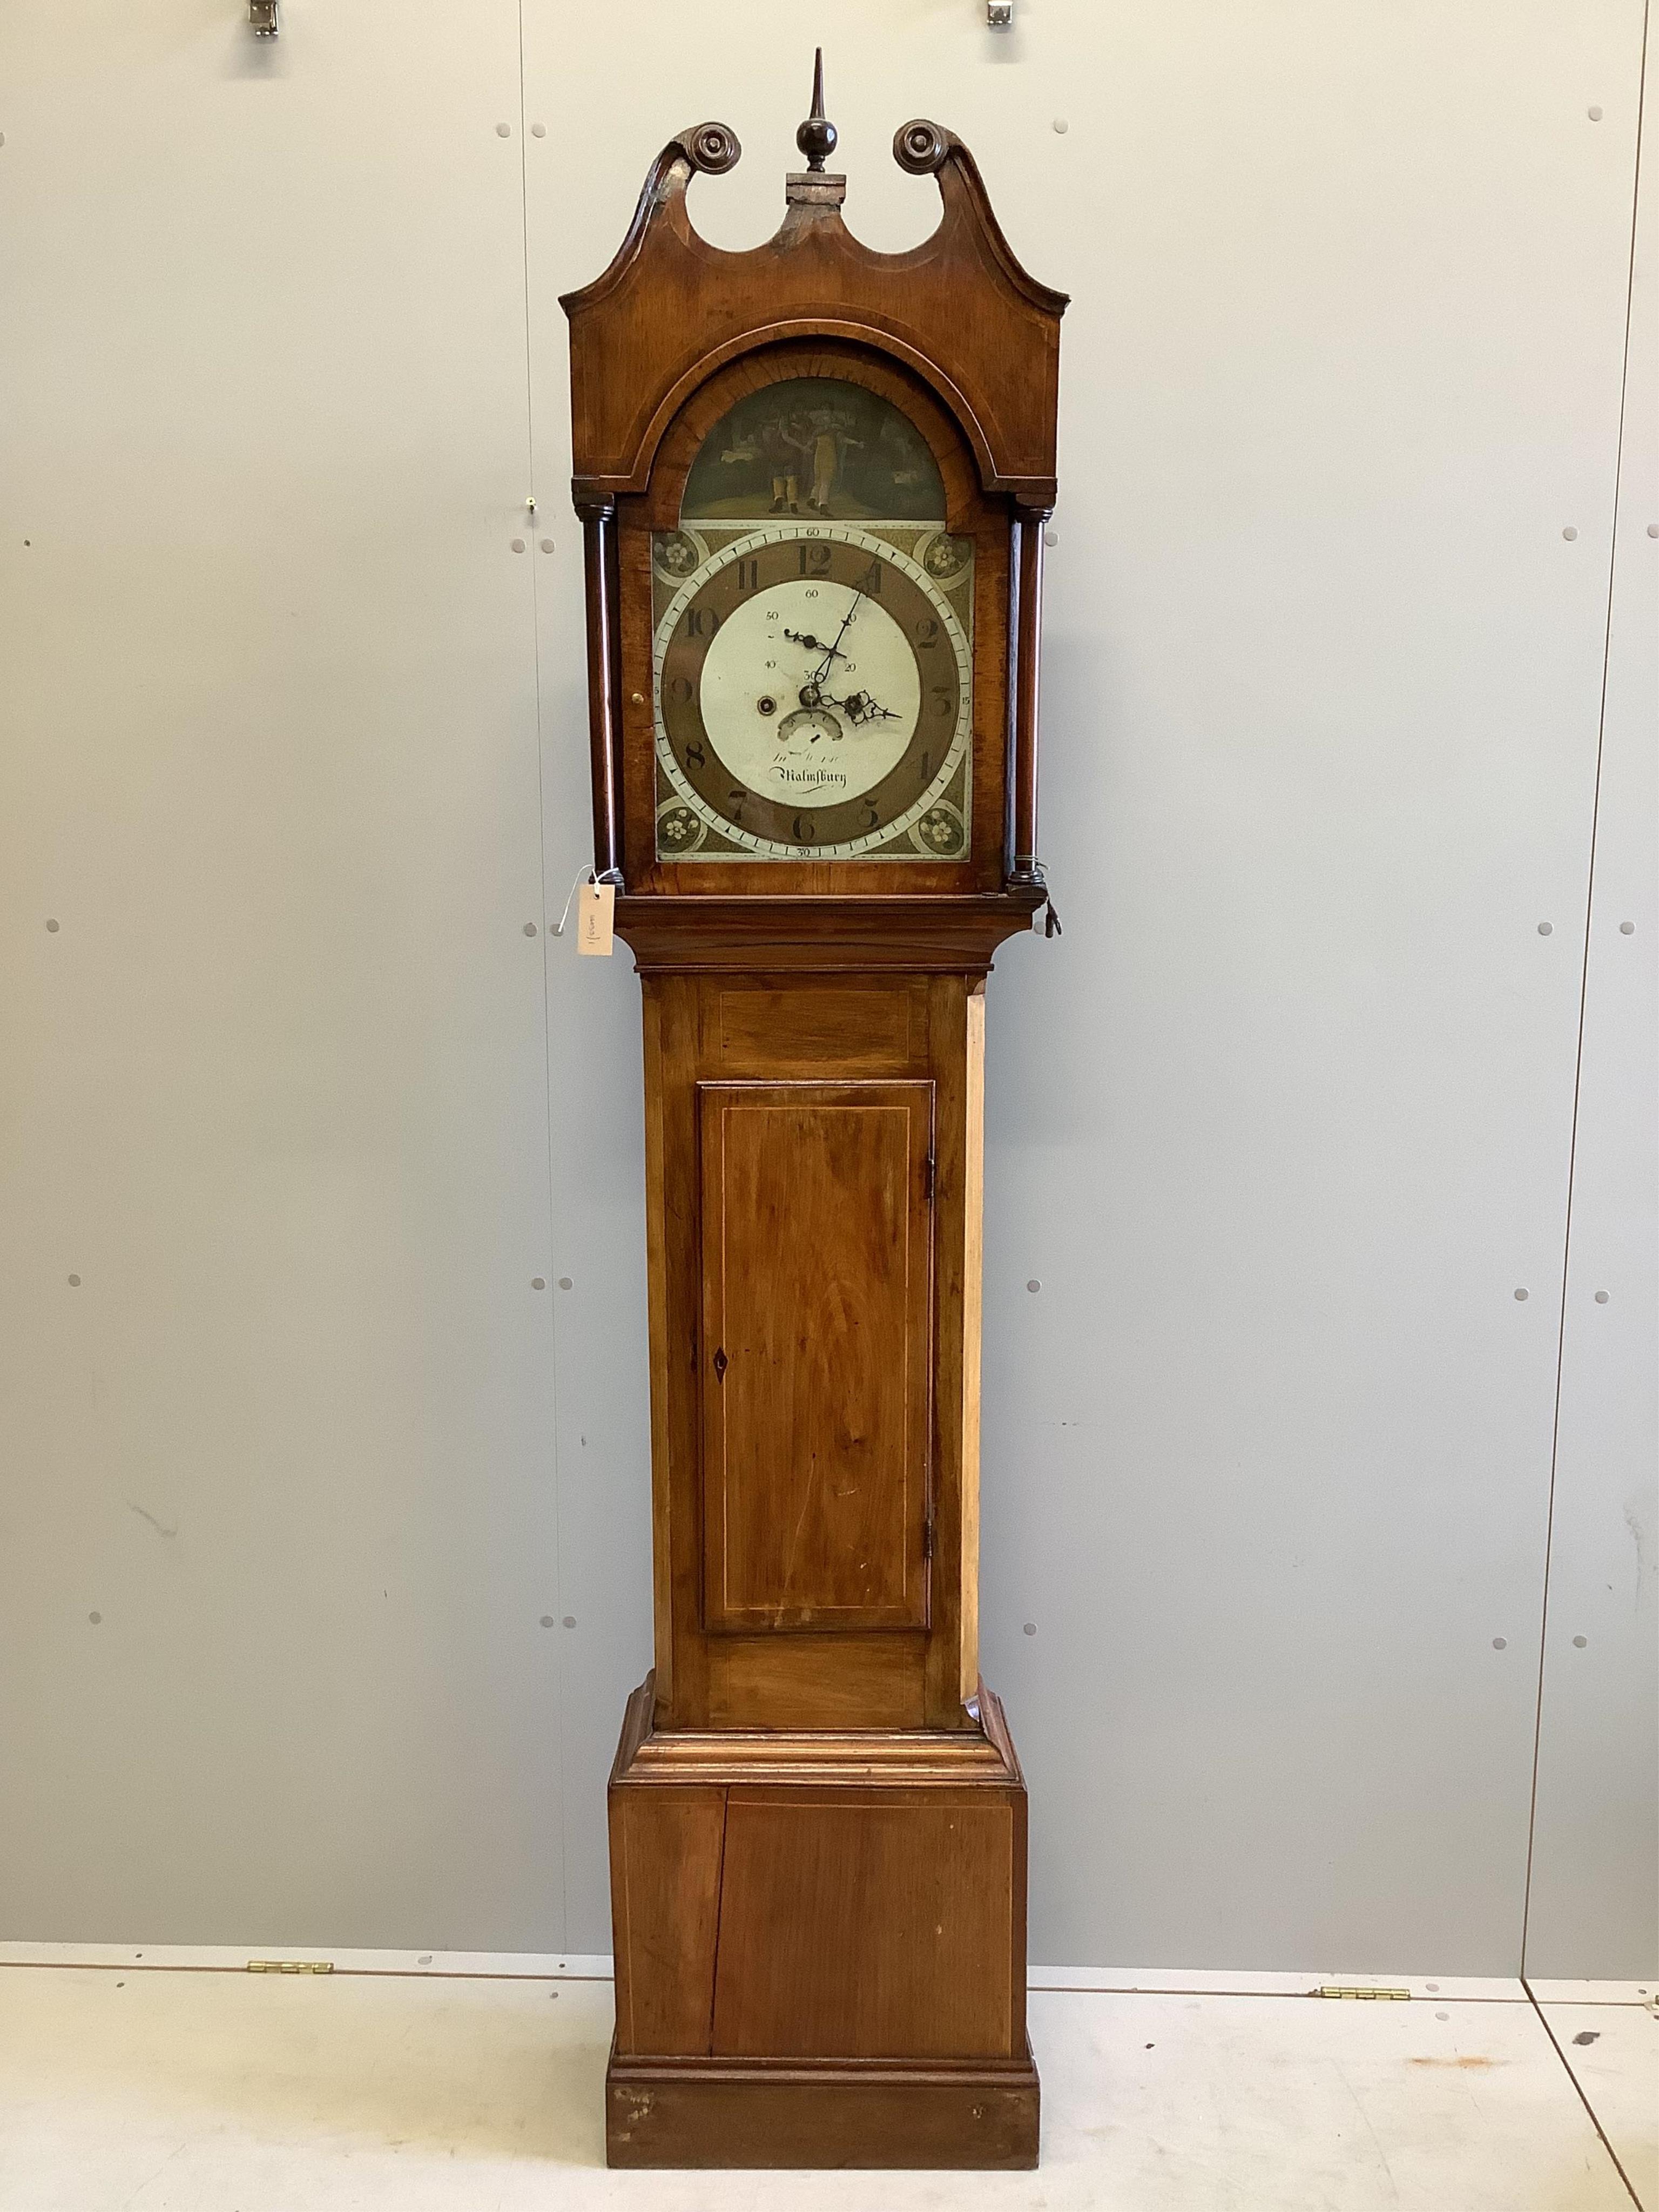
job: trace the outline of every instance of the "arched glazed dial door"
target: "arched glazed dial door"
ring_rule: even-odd
[[[875,393],[839,380],[799,378],[769,386],[738,402],[707,437],[689,476],[678,530],[656,533],[653,544],[658,855],[659,860],[963,859],[969,848],[971,793],[973,544],[945,531],[944,489],[927,444],[899,410]]]

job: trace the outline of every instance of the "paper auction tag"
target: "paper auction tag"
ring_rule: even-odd
[[[578,951],[581,955],[610,956],[613,948],[613,927],[616,888],[613,884],[586,884],[579,886],[577,897]]]

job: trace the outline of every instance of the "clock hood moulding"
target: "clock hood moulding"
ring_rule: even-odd
[[[923,378],[962,424],[986,490],[1043,514],[1054,507],[1060,322],[1067,298],[1035,281],[1020,265],[998,224],[973,155],[951,131],[921,118],[902,126],[894,141],[894,158],[910,173],[936,177],[943,206],[939,228],[916,247],[890,255],[868,249],[845,228],[839,205],[842,179],[811,173],[791,179],[785,221],[771,240],[743,252],[711,246],[691,226],[685,198],[693,173],[725,174],[740,157],[736,135],[719,122],[696,125],[672,137],[651,166],[629,232],[610,267],[595,282],[561,300],[571,324],[574,497],[579,507],[644,491],[662,434],[691,392],[736,356],[787,338],[846,337],[881,348]],[[948,373],[932,352],[931,333],[951,332],[952,367]]]

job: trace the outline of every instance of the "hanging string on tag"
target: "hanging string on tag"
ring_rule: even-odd
[[[551,933],[558,937],[564,934],[578,889],[585,883],[592,883],[595,879],[594,871],[591,865],[579,869],[571,886],[560,921]]]
[[[577,872],[563,908],[560,922],[550,933],[558,936],[564,934],[579,889],[584,883],[599,885],[611,884],[619,890],[624,886],[620,870],[611,868],[597,875],[592,866],[585,866]]]

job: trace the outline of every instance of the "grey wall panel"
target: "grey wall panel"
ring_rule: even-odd
[[[1659,1741],[1659,1416],[1654,1367],[1659,1339],[1659,1255],[1653,1231],[1659,1183],[1655,1103],[1659,1101],[1659,1010],[1655,987],[1659,927],[1659,133],[1650,51],[1617,526],[1565,1301],[1527,1960],[1533,1974],[1645,1978],[1659,1967],[1659,1793],[1651,1748]]]
[[[994,1011],[987,1350],[987,1668],[1003,1682],[1035,1793],[1033,1951],[1059,1960],[1357,1960],[1513,1972],[1520,1955],[1563,1236],[1612,497],[1640,11],[1574,17],[1601,124],[1592,127],[1540,19],[1393,18],[1361,57],[1332,21],[1286,50],[1233,47],[1155,133],[1110,105],[1078,226],[1113,272],[1074,309],[1066,337],[1097,377],[1068,387],[1066,491],[1051,572],[1047,853],[1064,895],[1068,932]],[[1364,62],[1373,124],[1346,138],[1345,107]]]
[[[520,194],[517,142],[518,37],[513,0],[408,19],[385,5],[292,3],[280,47],[253,50],[235,4],[68,10],[24,0],[3,11],[5,448],[0,903],[9,984],[3,1060],[5,1463],[0,1504],[0,1767],[6,1778],[0,1908],[11,1936],[500,1944],[559,1942],[556,1639],[537,1625],[554,1591],[550,1312],[544,1090],[540,881],[530,562],[509,549],[526,488]]]

